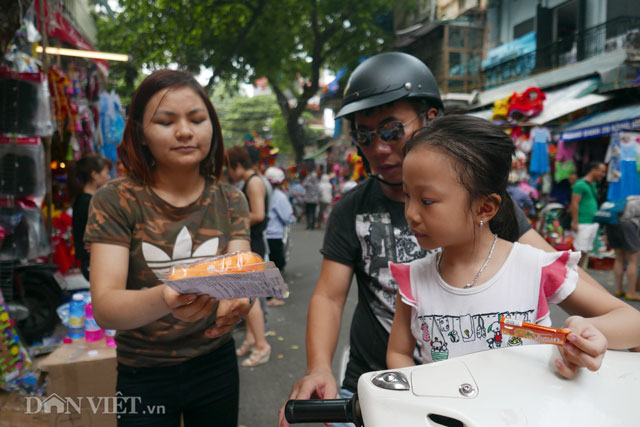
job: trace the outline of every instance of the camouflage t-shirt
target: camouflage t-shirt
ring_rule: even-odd
[[[140,184],[128,177],[120,177],[110,182],[93,196],[84,240],[88,243],[104,243],[128,247],[130,252],[126,288],[132,290],[148,288],[161,284],[158,277],[175,264],[191,262],[198,259],[223,254],[230,240],[249,240],[249,215],[247,202],[243,194],[233,186],[207,181],[202,195],[198,200],[185,207],[175,207],[163,200],[148,187]],[[137,367],[173,365],[214,350],[230,339],[230,333],[216,339],[205,338],[203,331],[215,324],[215,312],[209,317],[196,322],[183,322],[170,314],[147,325],[133,330],[118,331],[116,335],[118,361],[126,365]]]

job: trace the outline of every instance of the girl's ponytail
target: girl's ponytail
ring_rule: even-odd
[[[490,220],[489,225],[492,232],[496,234],[501,238],[508,241],[513,242],[517,241],[520,235],[518,223],[515,211],[514,202],[508,192],[505,191],[498,211],[494,217]]]

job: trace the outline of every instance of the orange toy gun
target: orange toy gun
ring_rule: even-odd
[[[567,330],[543,326],[518,320],[502,317],[500,320],[501,333],[521,338],[531,339],[541,343],[552,344],[561,346],[565,343],[567,336],[571,331]]]

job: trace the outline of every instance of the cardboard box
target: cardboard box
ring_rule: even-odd
[[[116,388],[117,371],[116,354],[115,347],[107,347],[104,340],[96,342],[86,342],[81,339],[69,344],[62,344],[52,353],[40,362],[39,367],[48,375],[47,396],[40,402],[32,401],[30,410],[35,411],[40,403],[42,412],[48,412],[49,426],[98,427],[116,427],[117,421],[114,407]]]
[[[38,414],[27,414],[26,401],[27,396],[16,393],[8,393],[0,390],[0,427],[13,427],[17,426],[26,427],[47,427],[49,424],[47,414],[42,413]]]

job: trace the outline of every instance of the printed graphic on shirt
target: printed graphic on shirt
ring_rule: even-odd
[[[356,233],[361,244],[363,269],[371,278],[371,289],[377,300],[372,302],[372,309],[380,322],[389,332],[393,318],[393,314],[395,310],[395,298],[398,285],[392,277],[388,265],[389,261],[394,262],[408,262],[424,256],[429,252],[422,249],[408,226],[397,228],[392,225],[389,213],[356,214]]]
[[[201,258],[215,256],[218,251],[219,240],[217,237],[207,240],[192,253],[192,247],[193,243],[191,235],[185,225],[176,238],[173,249],[173,253],[171,257],[161,249],[151,243],[143,242],[142,247],[143,256],[149,267],[156,275],[157,277],[161,277],[169,271],[170,267],[179,264],[187,264],[195,261]]]
[[[428,315],[418,316],[418,322],[420,326],[421,339],[424,345],[422,351],[430,352],[430,359],[434,361],[444,360],[452,357],[489,349],[500,348],[503,344],[503,338],[500,328],[499,319],[504,316],[523,321],[532,322],[531,318],[534,316],[534,309],[522,312],[497,312],[460,316],[438,315]],[[516,346],[524,344],[520,338],[510,336],[505,346]]]

